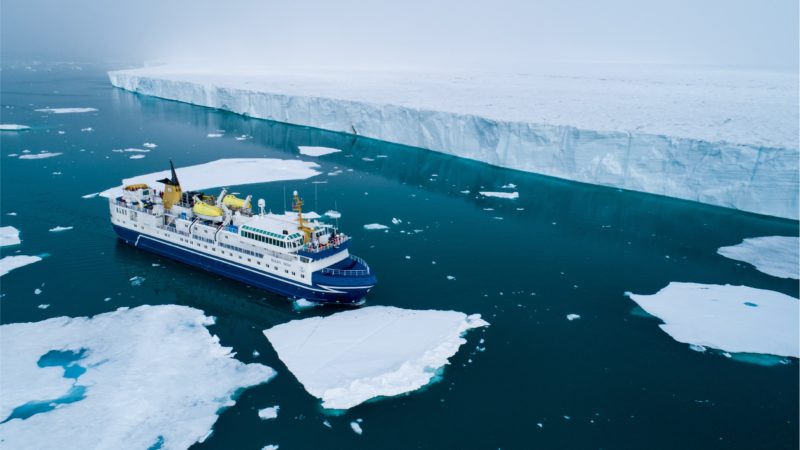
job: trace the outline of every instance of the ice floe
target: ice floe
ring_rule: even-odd
[[[578,314],[567,314],[566,318],[570,321],[576,320],[581,318],[582,317]]]
[[[21,240],[19,237],[20,231],[12,226],[4,226],[0,228],[0,247],[20,244]]]
[[[61,226],[57,226],[48,230],[51,232],[59,232],[71,230],[74,228],[71,226],[65,226],[67,227]]]
[[[95,108],[85,107],[79,107],[77,108],[43,108],[37,109],[34,111],[41,112],[57,114],[78,113],[83,113],[99,111]]]
[[[800,261],[799,251],[800,243],[800,238],[784,236],[769,236],[744,239],[742,243],[737,245],[719,248],[717,253],[728,258],[749,263],[762,272],[775,277],[784,278],[799,279]]]
[[[30,160],[37,159],[43,159],[55,157],[62,155],[62,153],[56,152],[48,152],[44,151],[37,154],[29,153],[24,154],[19,156],[18,159]]]
[[[479,194],[486,197],[492,197],[508,199],[515,199],[519,198],[518,192],[502,192],[484,191],[480,191]]]
[[[92,132],[95,130],[91,127],[84,127],[86,128],[81,128],[81,132]]]
[[[333,210],[329,210],[325,212],[325,216],[326,216],[333,219],[338,219],[342,216],[340,212]]]
[[[7,274],[11,271],[42,260],[42,258],[38,256],[22,255],[14,255],[12,256],[6,256],[0,259],[0,276],[3,276]]]
[[[315,163],[297,160],[288,160],[265,158],[232,158],[230,159],[221,159],[207,163],[184,167],[178,167],[176,170],[179,180],[184,191],[200,190],[226,186],[232,186],[275,181],[296,180],[307,179],[320,173],[314,169],[318,167]],[[156,181],[170,176],[170,172],[167,170],[138,176],[123,180],[123,185],[141,183],[160,188],[162,185]],[[115,197],[122,194],[122,185],[104,191],[99,194],[104,197]]]
[[[8,324],[0,327],[1,365],[3,394],[0,398],[0,416],[7,421],[0,426],[0,440],[6,448],[61,449],[66,445],[72,448],[159,448],[184,449],[208,437],[221,409],[232,406],[238,390],[269,381],[276,372],[262,364],[243,364],[234,358],[230,348],[222,347],[206,328],[213,321],[199,310],[177,305],[127,307],[89,318],[59,317],[40,322]]]
[[[308,156],[317,157],[325,155],[340,152],[342,150],[333,148],[312,146],[298,146],[300,154]]]
[[[146,142],[142,144],[143,146],[144,147],[150,149],[156,148],[158,145],[154,143]]]
[[[207,136],[209,138],[218,138],[223,136],[223,134],[219,133],[208,133]]]
[[[674,339],[680,342],[712,348],[734,353],[756,353],[796,357],[800,356],[800,311],[798,299],[777,292],[741,286],[672,282],[654,295],[626,294],[648,313],[660,319],[665,323],[659,326]]]
[[[413,310],[382,306],[372,306],[356,310],[341,312],[325,317],[314,317],[281,324],[263,331],[282,361],[309,393],[323,401],[323,407],[331,409],[348,409],[374,397],[398,395],[416,390],[426,385],[466,341],[462,336],[468,329],[489,326],[478,314],[468,316],[463,313],[453,311]]]
[[[150,149],[130,148],[126,148],[124,149],[113,149],[112,152],[118,153],[122,153],[126,152],[131,153],[146,153],[151,151]]]
[[[97,192],[95,193],[87,194],[82,196],[83,199],[88,199],[96,197],[101,194],[99,193],[101,192]]]
[[[367,230],[384,230],[389,228],[388,226],[378,223],[369,223],[371,224],[366,224],[362,227]]]
[[[356,421],[351,421],[350,424],[351,429],[357,434],[360,435],[364,432],[363,431],[360,424]]]
[[[268,420],[277,418],[280,406],[276,405],[274,406],[265,408],[258,410],[258,416],[263,420]]]
[[[137,155],[132,155],[128,158],[131,159],[142,159],[146,157],[146,155],[140,154],[135,154]]]
[[[26,130],[30,129],[30,127],[26,125],[14,124],[0,124],[0,131],[19,131]]]

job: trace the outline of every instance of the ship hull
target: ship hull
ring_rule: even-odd
[[[121,240],[133,246],[234,280],[290,298],[301,298],[320,303],[351,304],[360,304],[375,283],[374,276],[361,280],[347,280],[341,285],[333,285],[329,282],[324,285],[305,285],[261,272],[234,262],[214,257],[140,232],[116,225],[112,225],[115,232]]]

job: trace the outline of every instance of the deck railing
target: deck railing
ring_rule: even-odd
[[[370,274],[370,269],[367,263],[362,259],[352,254],[348,257],[354,260],[363,265],[365,269],[346,270],[340,269],[323,268],[320,272],[327,275],[342,276],[364,276]]]

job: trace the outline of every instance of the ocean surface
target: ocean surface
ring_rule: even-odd
[[[22,245],[3,248],[2,254],[48,255],[41,261],[1,277],[0,322],[4,324],[65,316],[84,316],[145,304],[180,304],[195,307],[218,319],[209,329],[244,362],[262,362],[279,372],[271,382],[243,391],[234,406],[222,412],[211,436],[195,449],[257,449],[277,443],[282,450],[318,448],[557,449],[798,448],[798,360],[756,357],[725,358],[717,352],[697,352],[671,338],[623,293],[652,294],[674,281],[744,285],[798,296],[797,281],[775,278],[717,254],[717,249],[754,236],[797,236],[799,223],[656,196],[568,182],[363,138],[260,120],[113,89],[100,65],[40,64],[3,67],[0,77],[0,122],[30,125],[28,132],[0,132],[0,223],[21,229]],[[438,382],[412,394],[365,403],[337,416],[326,414],[279,360],[261,330],[290,320],[340,311],[331,307],[296,312],[287,299],[132,248],[117,241],[109,223],[106,199],[81,197],[119,184],[122,178],[166,169],[171,158],[178,167],[233,157],[302,158],[320,164],[322,174],[307,180],[230,187],[235,191],[260,197],[276,212],[289,200],[284,194],[298,189],[311,211],[341,210],[340,229],[353,236],[352,252],[368,261],[380,280],[366,304],[480,313],[492,326],[471,333]],[[317,158],[300,156],[297,146],[330,146],[344,151]],[[159,145],[140,160],[111,150],[142,146],[145,141]],[[99,111],[79,114],[47,114],[34,110],[48,107],[93,107]],[[515,184],[519,199],[483,198],[477,191],[503,191],[507,184]],[[26,160],[8,156],[26,150],[64,153],[55,158]],[[280,404],[277,420],[259,420],[257,409]],[[388,232],[363,229],[368,222],[390,225]],[[354,434],[348,423],[362,418],[363,435]],[[72,231],[49,232],[55,226],[72,226]],[[135,287],[129,279],[139,276],[146,280]],[[485,339],[485,351],[475,351],[480,339]]]

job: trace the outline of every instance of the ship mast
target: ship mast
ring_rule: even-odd
[[[302,215],[302,211],[303,201],[299,196],[297,191],[293,191],[293,200],[292,209],[297,213],[298,217],[298,229],[304,233],[304,243],[308,243],[311,241],[311,237],[313,230],[305,224],[306,222]]]

